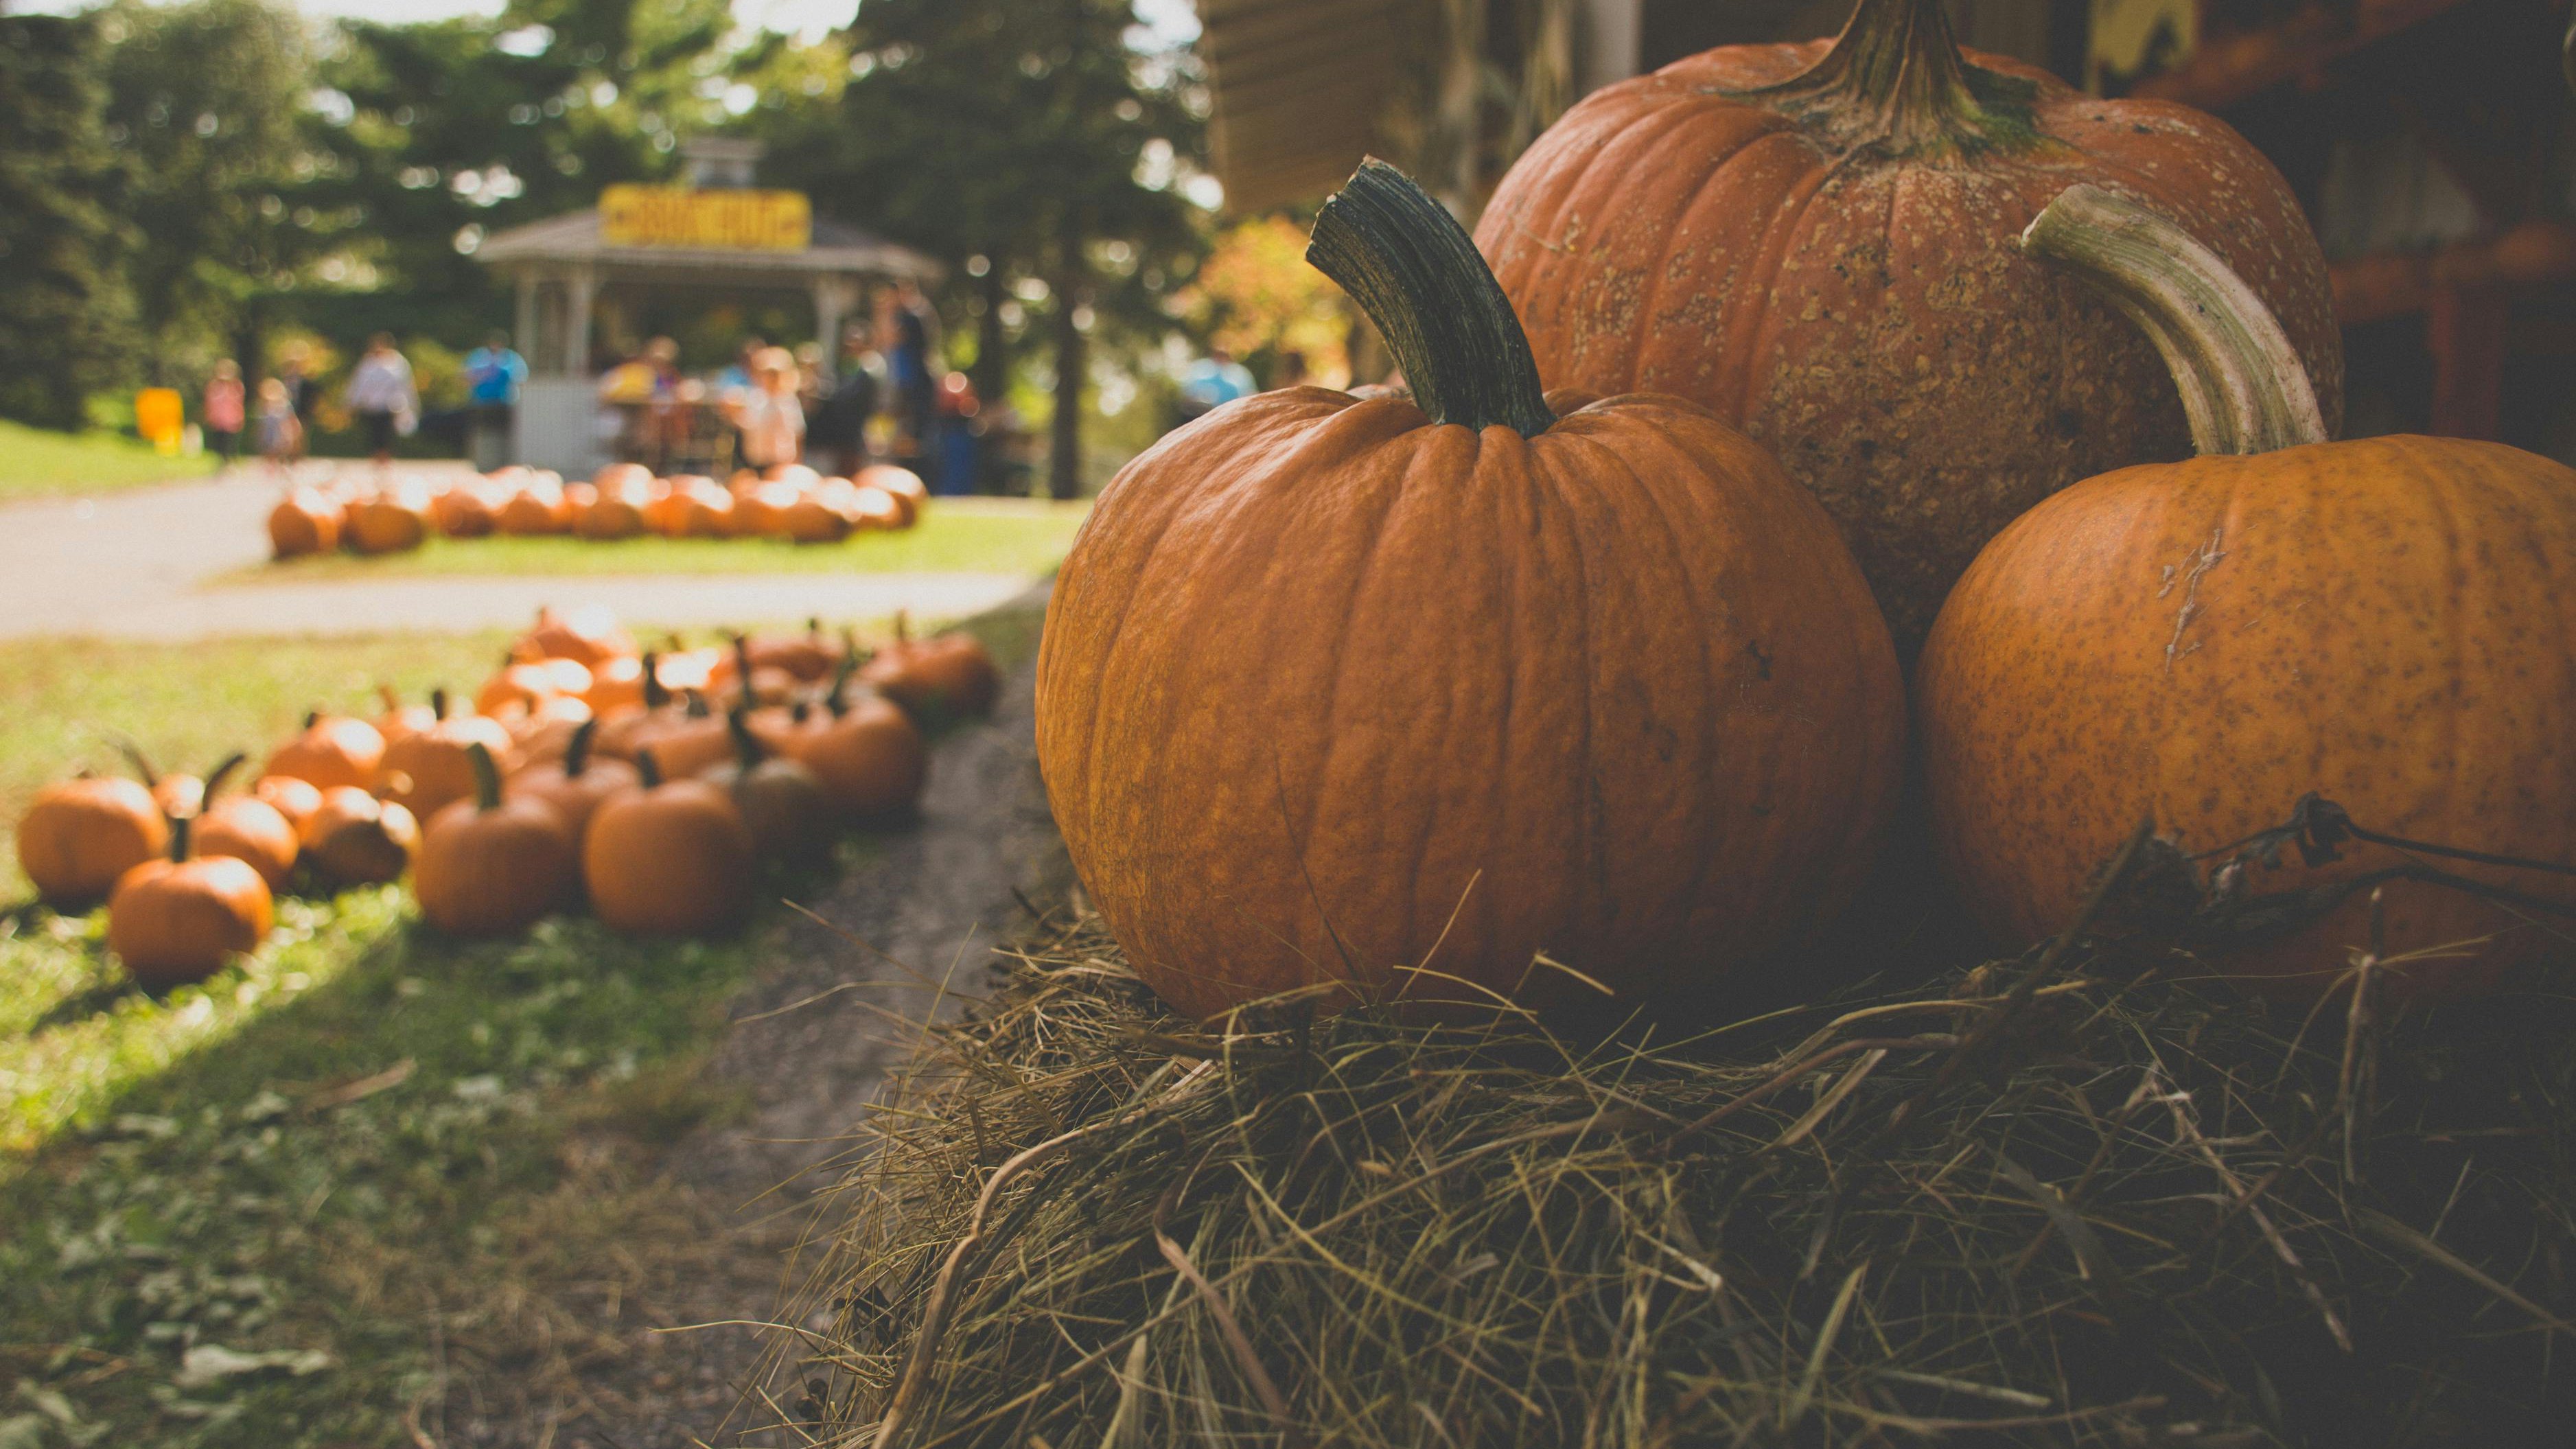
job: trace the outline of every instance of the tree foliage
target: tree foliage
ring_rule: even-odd
[[[105,140],[105,92],[95,72],[96,26],[92,18],[0,17],[0,416],[62,429],[80,426],[86,393],[116,380],[131,352],[130,303],[122,271],[131,232],[119,218],[125,172]]]

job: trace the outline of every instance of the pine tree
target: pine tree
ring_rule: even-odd
[[[124,178],[101,121],[105,94],[97,74],[97,27],[90,17],[0,17],[0,416],[64,430],[81,427],[86,394],[115,382],[132,355],[131,309],[120,272],[130,234],[115,215]]]

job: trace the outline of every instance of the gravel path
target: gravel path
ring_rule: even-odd
[[[0,507],[0,637],[46,635],[182,640],[224,635],[343,634],[517,626],[538,607],[577,591],[581,601],[605,604],[631,623],[684,628],[809,617],[882,618],[903,609],[927,618],[960,618],[1003,604],[1027,585],[1021,576],[955,573],[662,576],[402,578],[204,588],[211,577],[257,564],[267,556],[264,516],[275,499],[275,486],[257,469],[238,469],[219,478],[87,498],[39,500]],[[407,472],[434,472],[439,465],[407,465]]]
[[[692,1254],[691,1269],[635,1317],[623,1352],[584,1375],[585,1407],[551,1425],[504,1421],[476,1425],[455,1442],[514,1449],[546,1438],[561,1449],[656,1449],[772,1443],[757,1412],[738,1409],[744,1388],[758,1381],[778,1333],[742,1323],[775,1311],[791,1251],[816,1221],[816,1207],[884,1075],[911,1047],[902,1023],[937,1009],[941,977],[968,991],[980,986],[988,949],[1024,919],[1017,892],[1031,900],[1060,899],[1073,878],[1038,779],[1032,729],[1033,660],[1015,671],[993,720],[954,731],[940,742],[919,823],[889,840],[883,855],[806,905],[830,927],[803,920],[787,927],[759,977],[732,1006],[734,1025],[714,1056],[713,1071],[749,1099],[745,1115],[679,1142],[662,1164],[673,1192],[693,1202],[722,1251]],[[1043,586],[1014,601],[1013,607],[1042,608]],[[792,1368],[781,1396],[794,1396]]]

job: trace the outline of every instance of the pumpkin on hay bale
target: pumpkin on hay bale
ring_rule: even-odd
[[[2211,979],[2190,947],[2250,925],[2205,876],[2140,832],[2107,871],[2085,913],[2046,946],[1893,996],[1851,991],[1688,1035],[1569,1041],[1509,1009],[1471,1028],[1281,1000],[1208,1030],[1162,1006],[1097,917],[1063,918],[1000,958],[990,994],[929,1039],[853,1144],[828,1246],[774,1321],[824,1328],[779,1341],[773,1402],[808,1443],[914,1449],[934,1444],[1680,1444],[2417,1445],[2558,1442],[2576,1399],[2560,1336],[2576,1318],[2576,999],[2559,992],[2403,1011],[2365,966],[2325,1015],[2251,1005]]]

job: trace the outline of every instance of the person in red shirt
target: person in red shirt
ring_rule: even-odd
[[[217,457],[219,471],[232,465],[236,458],[245,420],[245,388],[237,365],[231,358],[217,361],[204,392],[201,423],[206,445]]]

